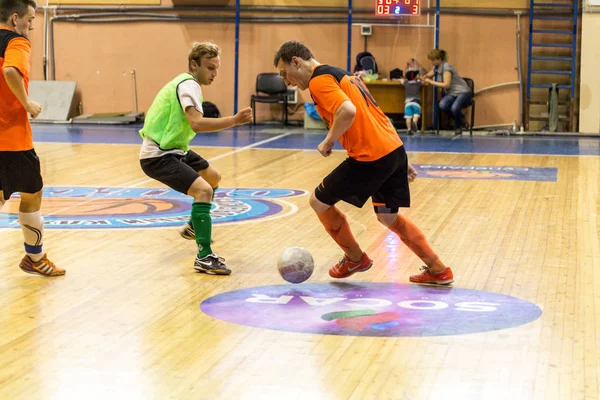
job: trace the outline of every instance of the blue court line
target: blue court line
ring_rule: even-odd
[[[409,136],[400,133],[408,152],[430,152],[453,153],[547,155],[600,156],[600,138],[504,136],[463,136],[456,140],[452,137],[446,136],[425,135]],[[297,128],[289,128],[257,126],[257,127],[244,126],[217,132],[198,134],[191,143],[194,146],[202,146],[236,148],[247,146],[273,137],[280,134],[292,131],[299,132],[255,147],[266,149],[286,149],[315,150],[325,136],[325,131],[310,132]],[[74,125],[38,124],[33,126],[34,142],[46,142],[82,144],[142,144],[138,131],[142,125],[105,126],[99,125]],[[341,146],[337,142],[334,149],[342,150]]]

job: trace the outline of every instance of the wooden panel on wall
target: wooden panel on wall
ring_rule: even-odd
[[[192,42],[210,39],[222,47],[221,66],[217,82],[203,89],[204,98],[217,104],[223,115],[231,115],[233,111],[233,92],[235,28],[234,23],[186,23],[157,21],[137,24],[87,24],[55,23],[54,42],[56,61],[56,79],[76,81],[85,113],[98,113],[132,110],[131,70],[135,70],[137,78],[139,110],[146,111],[162,86],[187,67],[187,53]],[[497,84],[516,80],[516,18],[443,15],[440,34],[441,46],[449,52],[450,61],[462,75],[473,78],[478,89]],[[256,75],[262,72],[277,72],[272,63],[275,52],[284,41],[292,39],[303,41],[321,62],[345,68],[347,53],[347,25],[341,24],[241,24],[240,53],[239,107],[247,107],[254,92]],[[426,56],[433,46],[433,29],[383,27],[374,27],[373,34],[368,40],[368,48],[375,56],[382,74],[388,76],[390,70],[397,67],[404,70],[409,58],[416,57],[426,68],[432,68]],[[476,125],[509,123],[518,118],[519,93],[515,86],[483,93],[477,100]],[[32,33],[32,79],[43,80],[43,29],[35,29]],[[354,26],[350,68],[354,67],[356,54],[365,48],[358,26]],[[522,58],[526,59],[528,19],[522,18]],[[270,117],[271,113],[267,105],[258,105],[258,120]],[[307,92],[299,92],[300,102],[311,101]],[[163,49],[161,62],[156,63],[155,48]],[[43,16],[38,12],[38,28]]]
[[[480,8],[495,9],[493,8],[502,9],[529,9],[529,0],[505,0],[501,1],[497,0],[441,0],[441,8]],[[435,4],[433,0],[431,4]]]
[[[339,7],[346,8],[348,5],[348,0],[329,0],[325,1],[321,0],[241,0],[241,6],[279,6],[298,7],[302,6],[309,7]],[[171,0],[172,3],[177,5],[185,3],[185,5],[218,5],[235,6],[235,0]],[[373,4],[375,0],[363,0]],[[168,5],[169,0],[163,1],[164,5]],[[355,3],[354,8],[360,8]]]
[[[319,7],[347,7],[349,1],[345,0],[329,0],[325,2],[321,0],[241,0],[241,5],[248,6],[252,5],[257,6],[296,6]],[[63,5],[67,4],[90,5],[114,4],[123,5],[161,5],[161,0],[60,0],[54,1],[50,0],[49,4],[54,5]],[[181,1],[175,0],[169,1],[167,0],[162,2],[165,5],[218,5],[235,6],[235,0],[187,0]],[[39,3],[44,5],[44,0]]]
[[[241,0],[241,5],[268,6],[295,6],[318,7],[348,7],[348,0],[329,0],[325,1],[321,0]]]
[[[492,8],[503,9],[527,9],[529,6],[529,0],[441,0],[441,7],[446,8]],[[348,0],[329,0],[325,1],[321,0],[241,0],[241,5],[280,6],[312,6],[335,7],[348,7]],[[376,0],[355,0],[353,3],[353,9],[362,8],[375,8]],[[423,7],[427,6],[427,0],[423,0]],[[435,5],[435,0],[430,0],[433,8]],[[231,4],[233,5],[236,3],[232,1]]]
[[[525,9],[529,7],[529,0],[507,0],[503,1],[495,0],[441,0],[441,7],[446,8],[472,8]],[[329,0],[325,2],[322,0],[241,0],[241,4],[247,6],[285,6],[296,7],[300,6],[313,7],[340,7],[345,8],[348,4],[348,0]],[[59,0],[55,1],[51,0],[48,4],[55,5],[75,4],[82,5],[160,5],[162,0]],[[163,1],[164,5],[169,5],[173,4],[180,5],[224,5],[235,6],[235,0],[184,0],[184,2],[175,0],[169,1]],[[353,8],[375,8],[376,0],[358,0],[353,2]],[[435,0],[431,0],[431,4],[435,5]],[[41,0],[40,5],[45,3]]]
[[[231,0],[172,0],[171,3],[175,6],[200,6],[198,5],[205,6],[235,6],[235,3],[231,4]],[[169,4],[162,4],[166,6]]]
[[[60,0],[56,1],[50,0],[48,4],[51,5],[83,5],[87,6],[92,5],[161,5],[161,0]],[[45,0],[38,0],[37,2],[38,6],[46,5]]]
[[[597,72],[600,67],[600,48],[597,44],[597,35],[600,35],[600,14],[584,13],[582,24],[581,64],[580,105],[580,124],[579,131],[587,133],[596,133],[600,131],[600,100],[598,96],[600,92],[600,79]]]

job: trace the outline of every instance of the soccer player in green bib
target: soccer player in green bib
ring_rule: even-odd
[[[195,271],[218,275],[229,275],[232,271],[223,263],[224,259],[213,253],[211,246],[212,223],[210,212],[214,191],[217,187],[221,178],[219,172],[204,159],[189,148],[189,144],[197,132],[213,132],[248,123],[252,117],[251,108],[245,108],[234,116],[219,118],[204,118],[202,104],[203,100],[201,85],[210,85],[216,77],[220,64],[220,48],[212,42],[194,43],[188,57],[189,72],[180,74],[160,90],[147,113],[144,125],[140,132],[143,142],[140,154],[140,164],[146,175],[182,193],[192,196],[194,200],[190,221],[183,226],[179,233],[186,239],[195,239],[199,250],[194,265]]]

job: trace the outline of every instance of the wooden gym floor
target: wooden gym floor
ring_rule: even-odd
[[[352,285],[333,284],[326,271],[342,254],[308,206],[308,194],[344,157],[342,150],[325,159],[315,150],[323,135],[290,129],[248,128],[196,137],[193,148],[223,173],[215,217],[213,248],[234,271],[228,278],[194,273],[195,244],[182,239],[175,229],[189,212],[189,201],[145,177],[138,164],[139,138],[132,127],[78,127],[34,126],[36,147],[41,159],[46,190],[43,211],[46,216],[45,246],[51,260],[67,270],[67,276],[50,279],[27,275],[17,267],[23,252],[22,233],[15,222],[18,199],[13,198],[0,212],[0,305],[0,399],[582,399],[600,398],[600,143],[599,139],[519,138],[403,136],[411,162],[420,168],[420,178],[411,186],[413,207],[401,211],[421,227],[438,253],[455,272],[454,289],[424,288],[408,284],[408,275],[417,273],[421,263],[400,241],[376,222],[370,203],[361,209],[341,205],[359,242],[375,261],[372,269],[344,280]],[[278,255],[289,246],[307,247],[315,259],[315,272],[307,283],[287,287],[275,268]],[[306,316],[310,301],[316,310],[347,312],[357,308],[348,301],[390,305],[385,322],[360,327],[347,315],[336,323]],[[275,299],[283,292],[296,296],[287,312],[265,301],[258,314],[251,303],[228,297],[243,290],[256,298]],[[496,304],[484,313],[457,305],[469,295],[468,301]],[[349,297],[359,288],[371,298]],[[320,304],[339,300],[337,309]],[[516,308],[494,316],[503,306]],[[371,283],[397,284],[384,288]]]

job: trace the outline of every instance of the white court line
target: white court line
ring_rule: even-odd
[[[279,139],[293,134],[293,132],[289,132],[284,134],[283,134],[248,145],[231,151],[209,159],[207,161],[211,162],[228,156],[242,152],[247,150]],[[135,188],[155,180],[151,178],[143,178],[130,181],[123,184],[120,186],[126,186],[123,189],[110,193],[115,194],[121,193],[131,188]],[[58,210],[44,215],[49,216],[55,215],[94,201],[99,199],[103,199],[103,197],[95,197]]]
[[[212,158],[207,161],[215,161],[224,157],[238,153],[258,146],[271,142],[290,135],[295,133],[293,132],[290,132],[276,136],[272,138],[266,139],[262,141],[254,143],[254,144],[246,146]]]

